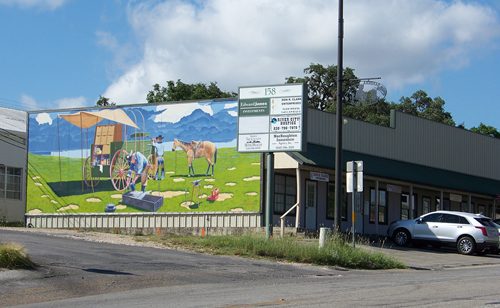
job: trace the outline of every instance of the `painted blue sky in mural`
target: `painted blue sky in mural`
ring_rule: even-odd
[[[147,133],[146,140],[161,134],[166,142],[172,142],[174,138],[190,141],[195,140],[209,140],[216,143],[223,143],[227,145],[235,146],[235,140],[237,132],[237,102],[233,100],[221,100],[219,101],[210,101],[189,103],[148,106],[141,106],[121,107],[137,125],[140,129],[127,128],[126,135],[127,140],[133,140],[136,133]],[[88,129],[81,129],[58,117],[61,114],[71,114],[76,112],[66,110],[62,112],[40,113],[29,114],[29,152],[39,154],[53,154],[69,150],[90,149],[95,133],[95,126]],[[98,125],[115,124],[108,120],[99,123]]]

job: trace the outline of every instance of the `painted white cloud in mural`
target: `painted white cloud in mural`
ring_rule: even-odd
[[[46,124],[52,125],[53,121],[49,114],[47,113],[39,113],[35,118],[39,125]]]
[[[155,116],[154,121],[155,123],[164,122],[175,123],[179,122],[182,118],[191,114],[196,110],[200,109],[204,112],[213,115],[214,113],[212,108],[209,104],[191,103],[187,103],[185,104],[165,105],[157,107],[156,111],[162,111],[161,113]]]
[[[228,114],[234,117],[237,117],[238,115],[237,111],[228,111]]]
[[[238,103],[236,102],[232,103],[227,103],[224,105],[224,109],[229,109],[237,107]]]

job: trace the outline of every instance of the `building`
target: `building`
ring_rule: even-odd
[[[29,114],[29,132],[28,189],[26,211],[27,222],[38,227],[108,228],[121,227],[162,228],[199,227],[250,227],[263,226],[265,176],[264,161],[259,153],[239,153],[236,147],[238,103],[234,98],[221,100],[123,106],[108,110],[94,108],[38,111]],[[392,112],[389,128],[347,118],[343,122],[343,161],[360,160],[364,162],[364,189],[355,202],[355,229],[357,233],[385,235],[390,222],[399,219],[410,219],[438,209],[477,212],[493,217],[500,217],[500,206],[495,199],[500,193],[500,140],[399,112]],[[321,226],[332,227],[334,219],[335,130],[336,122],[335,115],[309,108],[306,121],[307,146],[305,151],[275,153],[274,226],[280,226],[283,216],[283,225],[304,230],[318,230]],[[211,140],[217,145],[219,152],[214,176],[204,174],[208,163],[203,159],[193,161],[198,174],[193,178],[188,175],[188,160],[185,151],[165,151],[165,179],[155,179],[153,174],[147,189],[166,196],[162,204],[154,213],[126,205],[120,198],[129,191],[123,186],[122,160],[125,154],[138,149],[151,157],[150,136],[164,135],[167,149],[175,149],[179,138],[186,146],[199,144],[195,140]],[[24,175],[26,162],[25,143],[20,132],[15,146],[8,143],[2,145],[2,150],[20,154],[2,155],[5,180],[13,169],[22,177],[8,177],[19,181],[21,187],[10,194],[18,193],[20,199],[8,201],[14,205],[0,207],[11,217],[24,213]],[[350,230],[352,223],[352,197],[345,193],[341,208],[341,230]],[[228,199],[211,202],[206,198],[220,191]],[[105,213],[106,207],[111,202],[119,208],[116,213]],[[128,120],[117,123],[116,111],[128,115]]]
[[[345,119],[343,129],[343,161],[360,160],[364,161],[364,190],[356,202],[355,231],[364,234],[386,234],[389,223],[399,219],[411,219],[436,209],[472,212],[481,212],[490,217],[500,218],[500,206],[495,199],[500,195],[500,140],[468,131],[399,112],[392,111],[389,128],[351,119]],[[275,156],[275,194],[274,223],[279,226],[281,216],[296,204],[295,208],[284,218],[284,226],[297,226],[302,229],[315,230],[322,226],[332,227],[334,219],[335,130],[336,125],[335,114],[310,109],[308,113],[307,132],[307,151],[299,153],[280,153]],[[352,219],[351,195],[344,194],[341,230],[351,229]]]
[[[15,223],[24,222],[25,205],[26,195],[26,164],[27,160],[26,123],[27,116],[26,112],[3,108],[0,108],[0,222]]]

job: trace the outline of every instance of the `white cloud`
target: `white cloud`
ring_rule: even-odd
[[[34,8],[38,8],[50,10],[54,10],[64,5],[67,1],[68,0],[0,0],[0,5],[15,6],[25,9]]]
[[[35,118],[39,125],[40,124],[47,124],[52,125],[53,121],[49,114],[47,113],[40,113],[38,114],[37,114],[36,118]]]
[[[229,115],[234,116],[232,117],[237,117],[238,116],[238,112],[234,111],[227,111]]]
[[[160,114],[156,115],[153,121],[157,123],[160,122],[164,122],[175,123],[179,122],[182,117],[190,115],[195,109],[200,109],[206,113],[213,115],[213,110],[209,104],[189,103],[184,104],[166,105],[158,106],[156,110],[159,111],[164,110]]]
[[[224,109],[229,109],[234,108],[238,106],[238,103],[236,102],[234,103],[227,103],[224,105]]]
[[[288,76],[303,76],[303,69],[311,63],[337,64],[337,2],[329,0],[274,0],[214,0],[200,2],[195,1],[136,2],[129,5],[129,21],[139,41],[143,42],[143,55],[141,60],[132,65],[108,87],[104,95],[117,102],[126,103],[142,102],[154,83],[164,84],[166,80],[181,80],[188,83],[216,81],[223,90],[234,91],[240,86],[283,83]],[[500,35],[500,21],[494,10],[480,3],[475,2],[428,0],[411,1],[403,0],[382,1],[366,0],[351,0],[344,5],[345,32],[344,45],[344,65],[354,68],[359,77],[381,76],[387,88],[417,84],[445,70],[458,69],[468,64],[477,53],[491,48]]]
[[[102,46],[109,49],[109,50],[113,51],[119,48],[119,43],[117,39],[111,33],[103,31],[96,31],[97,43]]]
[[[20,101],[22,105],[25,110],[32,110],[39,109],[39,106],[37,101],[32,97],[28,95],[24,94],[22,94],[20,98]]]
[[[62,98],[58,100],[55,101],[56,106],[61,109],[72,108],[85,107],[87,104],[86,98],[82,96],[78,97],[70,98]]]

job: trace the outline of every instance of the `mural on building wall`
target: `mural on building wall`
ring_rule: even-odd
[[[260,155],[256,153],[238,153],[236,149],[237,111],[237,101],[232,100],[172,104],[120,107],[113,109],[92,109],[81,111],[68,111],[31,113],[29,117],[29,139],[27,213],[88,213],[111,212],[169,212],[258,211],[260,207]]]

